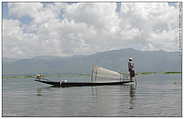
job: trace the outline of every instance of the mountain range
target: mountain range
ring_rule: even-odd
[[[90,55],[76,55],[68,57],[46,56],[39,56],[28,59],[17,59],[3,58],[3,74],[20,74],[41,73],[90,73],[92,64],[96,64],[96,65],[116,71],[121,72],[127,72],[128,70],[127,65],[129,56],[130,58],[131,56],[134,60],[136,72],[181,72],[181,67],[182,63],[181,56],[178,52],[154,51],[141,51],[129,48],[127,49],[113,50],[104,52],[100,52]]]

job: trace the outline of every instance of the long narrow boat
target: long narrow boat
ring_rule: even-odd
[[[135,81],[131,81],[127,79],[129,78],[123,78],[125,74],[120,74],[122,73],[117,72],[101,67],[99,67],[95,65],[94,64],[92,68],[91,81],[89,82],[75,82],[59,81],[53,81],[46,79],[42,78],[42,76],[41,75],[37,75],[35,81],[47,84],[58,87],[63,87],[80,86],[95,86],[112,85],[120,85],[130,83]],[[107,79],[109,80],[110,78],[110,81],[107,81]],[[101,79],[102,81],[100,81]],[[102,79],[103,77],[103,80]]]
[[[120,82],[70,82],[56,81],[45,80],[41,79],[43,80],[36,79],[35,81],[36,81],[47,84],[57,87],[65,87],[80,86],[96,86],[111,85],[120,85],[128,83],[133,82],[133,81],[126,80],[125,82],[125,80]]]

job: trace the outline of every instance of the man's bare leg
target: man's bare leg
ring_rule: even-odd
[[[130,81],[132,81],[132,76],[130,74]]]

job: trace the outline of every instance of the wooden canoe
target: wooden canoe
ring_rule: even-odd
[[[126,80],[119,82],[71,82],[57,81],[44,80],[40,79],[42,80],[36,79],[35,81],[47,84],[58,87],[64,87],[79,86],[96,86],[111,85],[120,85],[132,82],[134,81]]]

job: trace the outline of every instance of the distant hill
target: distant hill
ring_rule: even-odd
[[[127,72],[127,62],[129,57],[133,57],[134,59],[136,70],[138,72],[180,72],[181,70],[181,57],[178,52],[153,51],[140,51],[132,49],[128,49],[114,50],[110,51],[95,53],[97,54],[87,55],[73,56],[69,57],[43,56],[36,57],[29,59],[14,60],[12,59],[3,59],[3,74],[10,74],[15,73],[19,74],[32,73],[82,73],[90,73],[91,71],[91,65],[94,64],[107,68],[111,69],[115,71]]]

